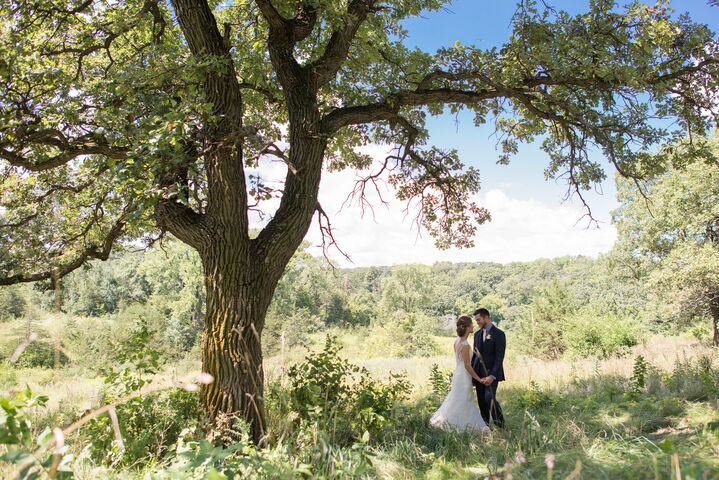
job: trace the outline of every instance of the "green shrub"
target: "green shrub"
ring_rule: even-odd
[[[572,315],[567,318],[562,334],[568,353],[573,356],[607,358],[611,356],[620,354],[627,349],[638,344],[640,339],[639,329],[633,320],[609,315],[597,315],[590,310],[577,313]]]
[[[519,410],[539,411],[543,409],[549,409],[555,407],[557,403],[556,399],[551,396],[547,393],[539,388],[539,386],[535,381],[531,381],[529,387],[530,388],[522,389],[520,393],[514,397],[514,401]]]
[[[173,453],[168,459],[170,465],[161,465],[152,472],[151,478],[156,479],[246,479],[293,480],[299,478],[367,478],[372,471],[368,446],[363,440],[346,447],[338,446],[328,442],[322,434],[307,428],[301,427],[295,433],[292,448],[286,443],[266,448],[259,448],[250,441],[249,428],[244,428],[236,435],[233,443],[225,446],[214,445],[203,439],[194,439],[191,431],[185,431],[178,441]]]
[[[635,358],[633,369],[633,373],[631,378],[632,390],[633,394],[637,395],[643,391],[646,385],[646,380],[648,368],[648,365],[646,361],[643,356],[640,355]]]
[[[124,451],[119,450],[110,419],[107,415],[103,415],[89,423],[83,431],[84,438],[91,446],[91,453],[96,460],[114,464],[127,464],[161,458],[170,446],[176,442],[183,429],[197,423],[198,399],[196,394],[177,389],[138,396],[117,407],[116,412],[124,445]],[[115,349],[114,355],[119,365],[107,371],[103,393],[104,401],[108,404],[139,391],[148,383],[147,377],[156,373],[160,365],[160,354],[155,348],[146,323],[140,321],[128,340]]]
[[[439,350],[433,338],[437,333],[439,329],[439,320],[422,313],[414,313],[409,315],[407,321],[409,322],[411,333],[407,347],[407,356],[431,357],[437,355]]]
[[[13,388],[18,384],[17,377],[17,373],[14,367],[11,366],[8,362],[4,361],[0,361],[0,390],[5,390],[9,388]]]
[[[27,308],[27,301],[20,286],[14,286],[6,286],[0,287],[0,322],[15,319],[21,317],[26,314]]]
[[[406,332],[400,325],[392,323],[388,325],[378,325],[367,329],[362,339],[362,350],[364,358],[383,358],[404,357],[407,355],[408,349],[404,341],[399,339],[406,339]]]
[[[37,339],[29,344],[21,354],[14,365],[15,368],[54,368],[55,362],[55,346],[54,342],[44,339]],[[5,351],[0,356],[5,360],[9,359],[13,353],[16,347],[8,348],[12,345],[6,345]],[[61,366],[67,364],[68,358],[61,349],[59,359]],[[17,344],[22,341],[18,339]]]
[[[82,432],[82,436],[91,446],[90,450],[93,457],[99,461],[115,464],[129,464],[146,462],[155,459],[160,459],[177,441],[182,431],[189,426],[197,423],[199,403],[197,394],[179,389],[173,389],[167,391],[148,394],[134,399],[116,408],[116,412],[124,445],[124,451],[118,450],[109,416],[102,415],[87,425]]]
[[[453,373],[452,369],[440,369],[437,364],[432,364],[430,371],[429,381],[432,398],[436,401],[440,401],[446,397],[450,389]]]
[[[373,379],[367,370],[354,365],[338,356],[339,346],[328,336],[323,351],[308,355],[304,362],[291,366],[288,371],[289,385],[289,408],[305,421],[331,426],[333,439],[344,441],[357,440],[366,432],[373,434],[378,433],[389,418],[393,408],[397,403],[407,397],[411,387],[403,375],[392,374],[387,382],[381,382]]]
[[[0,453],[0,462],[6,462],[15,466],[19,471],[18,477],[24,479],[40,478],[43,473],[49,470],[53,462],[53,456],[48,453],[54,439],[52,432],[48,427],[38,435],[33,431],[30,419],[32,410],[37,407],[44,408],[49,397],[43,396],[36,396],[28,389],[17,394],[14,399],[0,398]],[[71,477],[70,463],[73,458],[67,454],[67,446],[59,449],[59,459],[56,478],[67,478]]]
[[[704,321],[703,322],[695,325],[689,328],[688,332],[691,336],[695,338],[701,342],[707,342],[711,340],[712,333],[710,328],[708,322]]]
[[[692,401],[706,400],[719,398],[719,369],[712,364],[712,359],[707,356],[702,356],[694,360],[688,359],[678,360],[670,374],[665,375],[665,384],[670,392],[681,395],[685,399]]]
[[[112,366],[115,362],[113,345],[124,344],[129,336],[128,325],[114,322],[107,317],[101,318],[76,318],[72,317],[67,320],[65,327],[64,343],[74,365],[82,366],[95,374],[99,374]]]

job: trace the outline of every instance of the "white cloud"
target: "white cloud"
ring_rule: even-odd
[[[352,259],[352,264],[343,259],[336,250],[331,249],[328,255],[341,266],[360,266],[417,263],[431,264],[438,261],[494,261],[504,263],[570,255],[582,255],[595,256],[610,249],[616,238],[615,228],[606,222],[599,228],[586,228],[586,222],[578,222],[585,213],[579,205],[568,203],[547,204],[535,199],[510,198],[501,188],[480,192],[476,202],[491,211],[492,221],[479,227],[473,248],[440,250],[434,246],[434,240],[424,231],[419,237],[411,213],[408,217],[404,212],[405,204],[396,200],[390,187],[386,185],[381,186],[382,197],[390,203],[383,207],[374,189],[368,189],[367,196],[374,205],[374,219],[371,211],[366,211],[363,218],[360,206],[355,203],[340,208],[358,177],[354,171],[324,173],[320,194],[320,203],[330,218],[337,243]],[[315,219],[306,238],[312,245],[310,252],[316,255],[322,255],[320,230]],[[365,152],[382,159],[387,154],[387,146],[366,147]],[[272,167],[273,178],[282,178],[284,174]]]

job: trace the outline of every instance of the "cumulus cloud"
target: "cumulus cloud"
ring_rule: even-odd
[[[493,261],[504,263],[570,255],[594,256],[610,250],[616,239],[616,229],[607,223],[600,224],[600,228],[587,228],[586,222],[579,221],[585,213],[580,205],[568,203],[549,204],[533,198],[511,198],[500,188],[482,191],[475,200],[491,212],[492,221],[479,227],[473,248],[440,250],[435,247],[433,239],[425,232],[418,232],[413,220],[413,212],[405,212],[406,205],[394,198],[391,188],[385,184],[380,185],[381,197],[389,202],[385,207],[380,203],[378,193],[371,189],[367,191],[368,200],[375,205],[374,212],[366,210],[363,217],[361,206],[355,202],[341,207],[359,176],[355,171],[325,173],[318,199],[331,220],[335,238],[340,247],[351,256],[352,264],[344,259],[336,250],[330,249],[329,256],[342,267],[418,263],[430,264],[441,261],[461,262]],[[306,238],[311,243],[310,254],[322,255],[320,229],[315,218]],[[382,159],[388,151],[385,146],[370,146],[365,152]],[[276,179],[282,179],[285,173],[276,164],[271,167],[271,176]],[[264,222],[255,216],[252,221],[257,228]]]

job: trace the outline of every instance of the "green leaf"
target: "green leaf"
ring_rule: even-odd
[[[212,468],[207,472],[206,476],[206,480],[227,480],[227,476],[219,472],[214,468]]]
[[[676,450],[673,441],[669,438],[668,437],[661,441],[658,445],[662,451],[668,454],[673,454]]]

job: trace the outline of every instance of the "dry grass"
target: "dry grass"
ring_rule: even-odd
[[[510,336],[505,369],[507,380],[506,386],[526,386],[533,382],[548,388],[558,389],[572,378],[586,378],[599,371],[606,375],[631,376],[635,358],[640,354],[649,363],[664,371],[672,371],[677,360],[694,358],[704,355],[711,357],[719,365],[719,351],[692,338],[653,336],[640,345],[634,347],[621,356],[602,360],[582,358],[547,361],[519,355],[512,347]],[[441,337],[438,341],[447,352],[445,355],[430,357],[392,358],[354,358],[343,351],[353,362],[365,367],[375,376],[385,376],[390,373],[405,372],[409,380],[415,387],[415,394],[421,394],[426,392],[429,373],[432,365],[436,364],[441,368],[454,368],[454,362],[451,349],[453,339]],[[265,369],[268,379],[276,378],[282,374],[282,360],[279,355],[268,359]],[[303,349],[295,349],[285,356],[285,366],[290,363],[288,359],[296,360],[302,356]]]
[[[603,374],[627,377],[631,376],[635,358],[640,355],[649,363],[665,371],[672,371],[677,361],[686,358],[692,359],[704,355],[714,358],[715,362],[719,362],[719,357],[716,350],[693,339],[689,339],[681,337],[667,337],[655,336],[650,338],[642,344],[632,348],[623,355],[602,360],[580,358],[571,360],[562,359],[551,361],[543,361],[528,357],[518,356],[512,361],[505,370],[509,379],[507,384],[526,385],[533,381],[541,385],[552,387],[559,387],[569,378],[586,378],[600,370]]]

